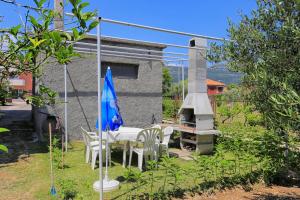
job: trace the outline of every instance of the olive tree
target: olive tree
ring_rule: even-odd
[[[300,125],[300,83],[299,79],[300,75],[300,0],[257,0],[257,9],[252,11],[250,16],[242,14],[240,23],[236,24],[229,22],[229,26],[228,31],[231,39],[221,44],[213,44],[209,57],[212,61],[226,61],[228,66],[232,71],[241,72],[244,74],[242,82],[247,91],[245,95],[246,100],[254,104],[255,108],[262,114],[266,125],[270,129],[275,129],[284,132],[295,132],[299,131]]]

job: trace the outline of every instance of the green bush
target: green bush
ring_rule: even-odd
[[[61,199],[66,200],[74,200],[78,193],[77,188],[76,190],[77,184],[72,180],[67,179],[65,180],[59,180],[59,185],[60,191],[59,189],[59,194],[61,198]]]
[[[58,169],[62,169],[63,167],[63,153],[61,147],[61,141],[57,138],[59,137],[54,136],[52,142],[52,146],[53,162],[54,166]],[[50,151],[50,148],[49,149]]]
[[[181,102],[177,100],[173,100],[168,98],[164,98],[163,101],[163,117],[166,118],[176,118],[178,114],[178,112],[180,108]]]
[[[0,145],[0,153],[2,151],[8,153],[8,149],[5,145],[1,144]],[[1,128],[0,126],[0,133],[6,132],[10,131],[9,130],[5,128]]]
[[[245,126],[240,122],[229,124],[220,124],[219,129],[222,133],[217,139],[213,155],[194,155],[193,160],[189,162],[189,165],[182,165],[174,158],[162,157],[158,164],[158,169],[155,162],[149,162],[147,172],[138,174],[138,179],[133,171],[129,171],[125,173],[126,181],[132,185],[128,190],[128,199],[170,199],[174,198],[181,199],[186,192],[192,194],[233,187],[237,185],[241,185],[247,190],[251,189],[252,184],[259,181],[263,181],[267,184],[276,182],[278,180],[282,180],[282,174],[287,174],[286,162],[295,171],[299,169],[299,164],[300,152],[290,150],[288,158],[283,155],[285,151],[282,140],[282,136],[260,126]],[[298,140],[294,138],[288,138],[296,143],[291,145],[289,149],[296,149],[299,144]]]
[[[229,104],[224,104],[219,107],[218,108],[217,110],[219,115],[220,115],[222,123],[224,123],[228,120],[230,119],[233,120],[233,118],[237,117],[243,110],[243,107],[241,103],[237,102],[236,102]]]

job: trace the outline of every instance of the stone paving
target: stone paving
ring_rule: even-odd
[[[170,156],[173,156],[178,157],[184,160],[192,160],[192,152],[191,152],[187,150],[183,150],[175,148],[171,148],[170,150],[169,148],[169,152]]]
[[[31,119],[31,105],[27,104],[24,100],[20,99],[13,99],[12,103],[9,103],[5,106],[0,106],[0,111],[1,115],[0,122],[0,127],[6,128],[10,130],[9,132],[1,133],[0,138],[0,144],[5,144],[8,148],[8,154],[0,152],[0,164],[14,163],[21,159],[27,158],[30,154],[30,152],[33,152],[30,146],[30,142],[32,141],[32,135],[33,131]]]
[[[16,122],[30,122],[31,118],[31,105],[26,103],[24,100],[20,99],[13,99],[12,103],[9,103],[5,106],[0,106],[0,113],[2,113],[0,120],[0,128],[1,126],[3,127],[11,125]]]

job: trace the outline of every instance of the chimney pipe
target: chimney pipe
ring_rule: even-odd
[[[197,49],[190,49],[189,52],[189,58],[188,81],[188,93],[207,93],[207,89],[206,80],[207,72],[206,55],[206,51],[204,48],[203,50]],[[196,38],[192,38],[190,41],[190,47],[200,47],[207,46],[207,41],[206,39]]]

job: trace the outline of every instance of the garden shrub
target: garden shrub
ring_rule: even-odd
[[[176,118],[178,114],[179,109],[180,109],[181,102],[177,100],[175,100],[168,98],[164,98],[163,101],[163,117],[166,118]]]
[[[64,165],[63,160],[62,153],[63,155],[61,147],[61,141],[55,136],[54,135],[52,142],[52,148],[53,162],[54,166],[58,169],[62,169]],[[50,148],[49,149],[50,151]]]
[[[64,200],[74,200],[78,193],[76,186],[77,188],[77,184],[72,180],[67,179],[63,180],[64,179],[60,180],[59,181],[58,183],[60,188],[59,192],[59,196]]]
[[[222,123],[224,123],[228,120],[230,119],[232,120],[236,117],[242,112],[243,108],[242,104],[239,102],[232,102],[229,104],[225,104],[225,103],[218,107],[217,111],[220,116]]]
[[[257,150],[255,145],[253,146],[251,140],[245,140],[242,138],[242,134],[237,134],[237,137],[232,137],[229,135],[222,136],[218,139],[214,155],[195,155],[190,167],[184,168],[177,164],[174,158],[163,157],[158,164],[158,169],[155,162],[149,162],[147,175],[141,176],[145,184],[144,189],[138,197],[138,199],[170,199],[173,197],[182,198],[185,192],[200,193],[207,191],[217,189],[222,189],[234,186],[240,184],[245,186],[245,188],[249,188],[251,184],[255,183],[264,175],[269,176],[273,169],[266,168],[271,166],[271,160],[257,158]],[[182,187],[185,181],[192,181],[193,186]],[[249,127],[247,130],[256,131],[258,128]],[[157,182],[154,180],[162,180],[161,182],[156,181],[162,185],[152,185]],[[129,181],[131,176],[127,173],[126,178],[127,176]],[[264,166],[261,162],[264,162],[269,165]],[[136,195],[130,197],[130,199],[135,199]],[[157,172],[161,170],[161,174]]]
[[[5,145],[1,144],[0,145],[0,153],[3,152],[8,153],[8,149]],[[5,132],[9,132],[9,130],[5,128],[0,127],[0,134]]]
[[[274,183],[285,168],[286,157],[284,155],[283,143],[280,134],[276,134],[259,126],[243,126],[242,123],[234,123],[230,126],[223,124],[219,127],[223,134],[218,137],[213,155],[194,155],[191,165],[186,167],[182,167],[175,160],[175,158],[163,157],[158,163],[158,169],[155,162],[149,162],[148,172],[141,174],[139,182],[143,182],[142,190],[135,187],[131,187],[136,193],[128,199],[163,199],[182,198],[186,192],[191,194],[207,192],[217,189],[221,189],[230,188],[240,184],[246,190],[251,190],[251,185],[259,181],[263,181],[267,184]],[[298,168],[300,155],[294,151],[289,153],[289,165]],[[188,182],[193,184],[184,184]],[[141,191],[138,194],[137,190]]]
[[[263,125],[263,120],[262,115],[258,112],[257,112],[253,106],[254,105],[249,105],[245,104],[243,107],[243,111],[242,112],[244,115],[245,120],[244,125],[256,126],[257,125]]]

